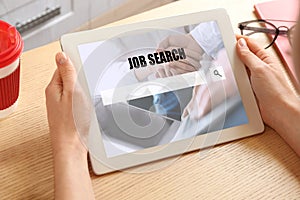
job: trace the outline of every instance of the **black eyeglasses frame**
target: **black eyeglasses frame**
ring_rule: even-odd
[[[247,36],[252,35],[252,34],[260,32],[261,33],[271,34],[274,35],[274,36],[270,44],[266,47],[264,48],[266,49],[272,46],[280,34],[281,35],[286,35],[288,38],[291,45],[292,43],[291,37],[292,29],[293,31],[296,25],[291,26],[290,28],[286,26],[279,26],[277,27],[272,23],[269,21],[289,22],[292,22],[296,23],[296,21],[285,20],[265,19],[256,19],[258,20],[253,20],[241,22],[238,25],[239,30],[240,28],[241,34],[242,35],[244,35],[244,30],[247,30],[254,31],[250,34],[245,35]],[[273,28],[268,28],[267,26],[263,27],[250,27],[247,25],[255,22],[259,22],[264,23],[272,27]]]

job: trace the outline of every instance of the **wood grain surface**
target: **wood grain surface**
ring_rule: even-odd
[[[241,199],[300,199],[300,159],[280,137],[275,131],[267,127],[266,131],[262,134],[217,146],[206,151],[206,156],[200,157],[199,151],[192,152],[181,156],[152,163],[130,169],[125,172],[117,172],[101,176],[96,176],[91,172],[94,191],[97,199],[113,200],[118,199]],[[22,61],[21,93],[17,110],[9,117],[0,121],[0,199],[10,200],[27,199],[53,199],[53,161],[47,125],[44,89],[50,80],[55,68],[54,57],[56,52],[60,51],[59,43],[55,42],[39,48],[23,53]],[[237,22],[254,18],[253,12],[253,4],[260,1],[248,0],[243,1],[237,0],[216,1],[200,0],[183,0],[124,20],[115,24],[125,23],[202,10],[214,7],[225,7],[228,11],[236,32],[239,32],[235,27]],[[174,159],[171,165],[164,166],[170,159]],[[133,173],[137,171],[145,173]],[[154,169],[158,170],[149,172]]]

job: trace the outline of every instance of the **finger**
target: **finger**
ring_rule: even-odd
[[[170,72],[170,68],[168,64],[167,63],[164,67],[165,73],[167,77],[169,77],[173,75],[171,71]]]
[[[173,62],[168,64],[170,68],[171,68],[181,73],[185,73],[192,72],[196,71],[194,67],[191,65],[184,62],[176,61],[178,62]]]
[[[194,70],[192,71],[198,70],[200,67],[200,61],[202,58],[201,54],[200,53],[189,49],[185,49],[185,53],[186,57],[184,60],[180,60],[180,62],[184,62],[194,67]],[[179,47],[173,47],[173,46],[166,49],[168,51],[172,51],[172,49],[177,48]],[[171,61],[174,62],[178,62],[176,61]]]
[[[181,74],[183,74],[191,72],[191,71],[184,70],[177,67],[173,68],[174,67],[170,67],[170,71],[171,69],[173,73],[173,71],[176,72],[176,75]]]
[[[242,38],[246,39],[245,40],[249,37],[242,35],[236,34],[235,37],[236,35],[236,40],[238,40]]]
[[[51,96],[55,98],[56,100],[60,100],[61,98],[62,90],[63,90],[61,77],[60,76],[58,70],[56,69],[49,84],[48,85],[45,91],[47,99]]]
[[[186,48],[184,48],[184,50],[186,57],[194,60],[198,62],[201,60],[202,56],[200,51],[198,51],[191,49],[188,47]],[[171,51],[174,49],[183,48],[179,46],[169,46],[169,47],[164,49],[164,50]]]
[[[158,49],[166,49],[171,46],[183,47],[183,48],[188,46],[189,40],[189,38],[184,35],[173,35],[169,36],[162,41],[161,42],[158,47]]]
[[[157,70],[155,76],[158,78],[165,78],[166,76],[164,68],[160,68],[158,69]]]
[[[196,61],[192,59],[188,58],[187,59],[178,61],[174,61],[176,62],[185,63],[185,64],[190,66],[191,68],[192,66],[192,71],[197,71],[199,70],[201,66],[200,61]]]
[[[251,51],[260,59],[264,62],[268,64],[270,64],[274,62],[274,59],[271,55],[271,54],[266,51],[263,47],[256,42],[256,40],[249,38],[244,39],[247,41],[248,46],[250,50]]]
[[[191,113],[191,112],[194,106],[194,101],[196,100],[192,98],[189,102],[184,109],[183,113],[182,114],[182,118],[184,118],[188,116],[189,115],[190,117]]]
[[[181,60],[181,62],[183,62],[193,67],[195,69],[192,71],[198,71],[200,68],[201,67],[200,60],[196,60],[192,59],[189,57],[188,56],[186,60]]]
[[[60,77],[61,77],[63,88],[63,92],[72,93],[74,89],[76,80],[76,72],[74,67],[72,63],[68,57],[63,53],[61,52],[56,55],[56,62]]]
[[[59,74],[59,73],[58,69],[56,69],[49,84],[49,85],[57,87],[62,87],[62,80]]]
[[[196,71],[195,67],[189,63],[188,62],[180,61],[174,61],[176,62],[171,62],[170,61],[169,66],[174,69],[179,69],[183,70],[187,72],[191,72]]]
[[[184,110],[182,116],[182,118],[185,118],[189,113],[188,109],[189,103],[186,108]]]
[[[192,105],[189,109],[189,114],[191,119],[198,120],[204,115],[204,110],[207,105],[207,97],[211,97],[210,96],[207,86],[201,85],[194,87],[192,101],[191,99],[192,104],[190,105]]]
[[[265,53],[261,53],[258,52],[262,52],[264,50],[260,48],[258,48],[252,41],[251,43],[251,47],[252,49],[249,48],[247,42],[244,38],[242,38],[238,40],[237,49],[237,51],[238,55],[244,64],[249,68],[251,72],[254,71],[256,71],[262,68],[266,67],[266,63],[263,62],[256,54],[258,53],[260,54],[261,55]],[[251,51],[254,50],[256,51]]]
[[[202,95],[200,99],[197,99],[197,105],[198,105],[194,111],[194,112],[191,113],[191,118],[197,120],[199,120],[204,116],[211,110],[210,95]]]
[[[172,75],[172,76],[176,76],[177,75],[181,73],[179,73],[175,70],[171,68],[170,67],[170,71]]]
[[[191,111],[195,105],[195,107],[197,107],[196,102],[198,97],[197,96],[198,93],[200,88],[202,88],[199,85],[198,86],[194,86],[193,90],[193,94],[192,97],[187,105],[184,109],[182,116],[185,117],[188,115],[190,115]]]

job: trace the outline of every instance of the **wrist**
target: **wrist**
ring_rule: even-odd
[[[76,146],[72,147],[68,146],[69,147],[53,148],[53,155],[54,159],[63,157],[66,158],[82,158],[86,159],[87,155],[87,151],[84,147],[80,148],[74,147]]]
[[[86,167],[88,163],[87,160],[87,153],[78,151],[77,150],[75,151],[66,150],[64,151],[59,151],[53,152],[53,159],[55,168],[61,168],[58,166],[64,165],[64,167],[67,167],[69,165],[75,165],[80,168],[82,167]]]
[[[284,119],[285,126],[299,127],[298,122],[299,124],[300,114],[300,99],[296,97],[292,99],[289,99],[288,104],[286,108],[286,112],[288,112],[284,114],[286,115],[282,115],[282,119],[283,117]]]
[[[72,133],[67,134],[58,132],[57,130],[54,134],[51,130],[50,136],[51,134],[51,140],[52,146],[54,159],[58,157],[69,157],[73,158],[74,156],[79,157],[84,157],[86,160],[87,153],[88,151],[80,139],[78,134],[76,131]]]
[[[300,103],[300,99],[295,96],[289,98],[287,98],[286,97],[281,106],[278,110],[278,113],[275,115],[278,116],[278,120],[275,123],[274,128],[278,133],[282,133],[291,131],[292,130],[287,130],[287,127],[289,127],[289,129],[297,128],[298,126],[298,121],[300,117],[300,112],[299,107]]]
[[[296,97],[297,98],[289,99],[288,101],[285,112],[282,113],[280,117],[282,118],[281,123],[278,123],[277,128],[276,126],[275,130],[285,141],[300,157],[300,145],[299,147],[300,139],[300,129],[299,125],[300,113],[299,104],[300,106],[300,99]]]

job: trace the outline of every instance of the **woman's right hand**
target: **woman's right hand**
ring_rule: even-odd
[[[261,113],[263,119],[265,123],[274,128],[275,128],[279,125],[285,111],[289,105],[288,104],[292,103],[297,98],[291,86],[288,82],[287,78],[284,74],[284,72],[278,60],[274,59],[274,57],[261,47],[253,40],[248,38],[239,38],[237,48],[237,52],[242,62],[246,65],[250,72],[250,79],[252,87],[257,99]]]
[[[300,102],[299,97],[293,89],[286,76],[278,60],[277,60],[264,49],[257,44],[254,40],[247,38],[242,38],[242,36],[238,36],[237,51],[238,55],[240,58],[250,71],[250,81],[258,103],[262,117],[264,122],[271,127],[282,136],[285,140],[294,150],[300,157],[300,128],[299,124],[300,114]]]

